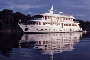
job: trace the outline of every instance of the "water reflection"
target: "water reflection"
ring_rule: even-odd
[[[24,34],[22,38],[19,43],[19,47],[22,48],[29,48],[33,47],[34,49],[34,53],[44,54],[48,54],[52,56],[55,52],[56,53],[61,53],[65,51],[72,51],[74,48],[75,50],[74,45],[77,43],[75,42],[79,42],[80,38],[81,36],[82,38],[82,32],[77,32],[73,33],[56,33],[42,34]],[[54,57],[50,57],[52,58]]]
[[[11,54],[13,49],[11,48],[18,48],[19,44],[20,37],[19,33],[17,36],[17,33],[0,33],[0,54],[2,54],[7,57],[10,57],[11,56],[10,52]]]
[[[0,59],[5,60],[52,60],[50,59],[54,60],[52,59],[59,60],[65,60],[62,58],[66,58],[65,59],[68,58],[67,60],[71,60],[68,57],[74,58],[75,56],[79,56],[75,54],[77,53],[78,54],[78,53],[81,54],[80,56],[82,56],[82,53],[84,52],[86,53],[87,51],[82,51],[84,50],[88,47],[89,49],[88,45],[89,47],[89,43],[88,41],[87,45],[84,46],[86,47],[81,47],[85,44],[86,44],[87,43],[83,41],[87,41],[84,38],[89,38],[90,38],[90,33],[84,34],[81,32],[76,32],[74,33],[56,33],[40,34],[23,34],[25,35],[14,33],[0,33]],[[73,51],[71,52],[67,52],[65,55],[65,51]],[[81,39],[82,35],[84,37],[83,39]],[[80,46],[76,44],[78,44],[78,43],[79,41]],[[89,52],[90,50],[87,49]],[[77,57],[76,60],[78,59]],[[83,50],[81,50],[82,48]],[[89,54],[88,56],[90,56]],[[87,57],[87,54],[86,55]]]

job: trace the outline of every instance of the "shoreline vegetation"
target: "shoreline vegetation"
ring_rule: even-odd
[[[3,11],[0,11],[0,32],[13,32],[17,33],[15,32],[19,33],[23,33],[23,32],[19,25],[18,26],[19,20],[21,20],[20,24],[21,23],[27,24],[27,20],[28,21],[34,17],[28,14],[28,15],[21,14],[23,13],[17,12],[13,13],[13,10],[4,9]],[[74,21],[79,21],[80,25],[80,26],[83,30],[90,31],[89,25],[90,27],[90,22],[88,21],[84,21],[79,19],[77,20],[74,19]]]

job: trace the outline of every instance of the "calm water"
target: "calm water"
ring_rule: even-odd
[[[0,33],[0,60],[90,60],[90,33],[85,33],[87,34],[79,32],[74,32],[76,33],[56,33],[40,34],[25,34],[21,35],[23,34],[9,33]]]

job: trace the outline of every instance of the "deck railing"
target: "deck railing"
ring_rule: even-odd
[[[74,21],[74,23],[79,23],[79,21]]]

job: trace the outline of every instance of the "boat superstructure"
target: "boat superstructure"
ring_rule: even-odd
[[[66,15],[59,13],[61,14],[54,14],[53,6],[52,4],[51,10],[50,8],[49,13],[47,13],[36,15],[31,18],[33,19],[29,21],[28,24],[19,24],[23,31],[26,32],[71,32],[78,31],[82,31],[82,28],[80,28],[79,23],[78,21],[74,21],[72,20],[76,18],[71,15]]]

